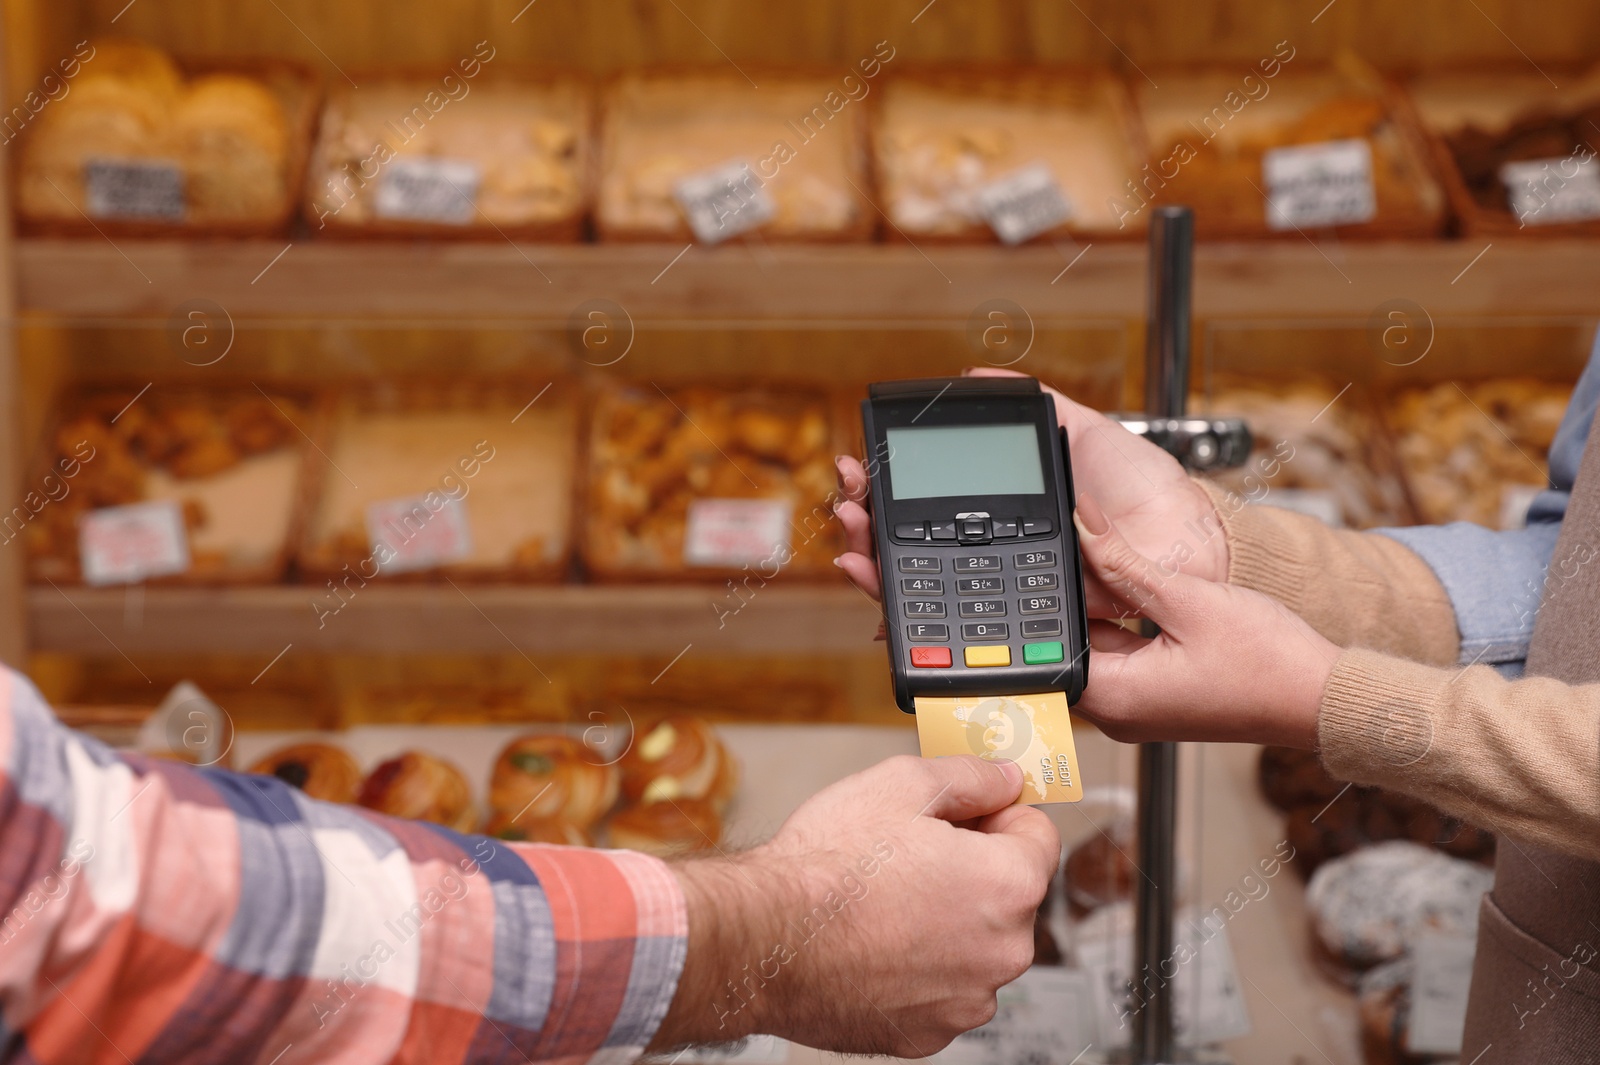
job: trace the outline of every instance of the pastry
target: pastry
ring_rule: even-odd
[[[348,394],[335,410],[326,450],[334,468],[363,471],[358,477],[324,477],[319,497],[311,504],[301,562],[308,571],[337,578],[353,570],[372,578],[380,560],[378,542],[401,555],[383,575],[411,571],[509,579],[555,578],[564,574],[571,543],[569,528],[578,473],[579,417],[569,386],[544,380],[418,380]],[[435,505],[410,524],[393,513],[372,523],[370,507],[426,499],[431,492]],[[448,500],[459,502],[459,510],[442,513]]]
[[[161,213],[130,216],[167,222],[226,223],[276,221],[289,204],[291,132],[280,95],[258,79],[236,74],[207,74],[187,82],[168,56],[147,44],[126,40],[100,40],[75,79],[71,91],[42,112],[19,146],[18,193],[20,211],[26,219],[78,220],[95,212],[86,172],[91,163],[143,164],[177,171],[178,203],[161,205]],[[177,218],[164,212],[175,205]]]
[[[725,812],[738,785],[738,766],[711,726],[698,718],[679,715],[637,729],[632,743],[619,762],[622,775],[622,795],[630,803],[651,803],[685,798],[708,801],[717,812]]]
[[[1065,861],[1063,875],[1066,897],[1073,917],[1080,919],[1101,906],[1131,899],[1136,870],[1129,855],[1134,847],[1133,824],[1127,819],[1116,819],[1101,831],[1092,834],[1070,851]]]
[[[611,845],[618,848],[636,850],[667,858],[715,848],[721,837],[721,819],[711,802],[689,798],[679,798],[625,807],[614,815],[608,823],[608,836]]]
[[[1340,980],[1353,984],[1355,976],[1383,962],[1403,956],[1423,933],[1473,934],[1482,896],[1492,885],[1494,873],[1480,865],[1456,859],[1408,841],[1397,840],[1369,846],[1323,864],[1310,879],[1306,899],[1311,915],[1318,959]]]
[[[575,239],[587,207],[591,158],[592,97],[588,86],[578,81],[492,80],[488,77],[453,82],[460,87],[447,98],[437,82],[395,78],[364,80],[359,92],[336,88],[325,109],[312,165],[310,214],[318,226],[361,227],[391,220],[447,226],[564,226]],[[446,201],[433,212],[402,203],[397,207],[378,194],[398,161],[404,166],[416,161],[451,165],[446,177],[456,187],[456,201]],[[437,110],[422,105],[429,98],[439,105]]]
[[[1047,166],[1072,212],[1062,229],[1099,234],[1117,231],[1119,219],[1111,204],[1124,193],[1127,177],[1139,167],[1127,129],[1127,104],[1120,86],[1110,78],[1083,79],[1009,70],[994,76],[950,72],[935,78],[896,77],[884,85],[872,137],[883,206],[895,229],[916,240],[928,237],[993,238],[979,204],[979,190],[1035,163]]]
[[[485,834],[510,841],[550,844],[581,847],[594,847],[594,839],[588,829],[559,818],[537,820],[527,819],[513,819],[507,815],[495,811],[491,816],[483,830]]]
[[[272,216],[286,201],[289,194],[286,164],[290,135],[286,116],[276,96],[257,80],[236,75],[218,74],[195,79],[175,111],[170,137],[171,148],[184,167],[187,179],[185,193],[189,220],[199,222]]]
[[[466,777],[451,763],[423,752],[409,751],[383,762],[373,769],[362,784],[358,798],[360,805],[390,816],[431,821],[462,832],[470,831],[477,826],[478,818]]]
[[[868,181],[864,147],[865,105],[842,97],[833,78],[774,74],[761,76],[759,92],[737,73],[709,71],[686,74],[626,74],[613,81],[604,95],[596,226],[602,238],[688,240],[691,234],[675,192],[680,180],[733,162],[748,165],[747,196],[770,199],[772,217],[758,228],[762,235],[779,238],[836,239],[866,234],[873,221],[863,193]],[[830,96],[839,107],[823,106]]]
[[[666,392],[628,388],[606,393],[597,404],[592,436],[584,554],[589,570],[602,577],[628,577],[738,574],[742,588],[727,595],[730,610],[779,574],[825,574],[842,545],[839,527],[831,511],[835,427],[825,398],[805,391],[730,390],[695,385]],[[737,535],[719,535],[732,524]],[[739,509],[741,526],[728,513]],[[693,538],[687,536],[692,525],[701,531]]]
[[[1509,378],[1462,385],[1453,382],[1401,391],[1391,403],[1388,416],[1395,431],[1399,456],[1421,519],[1433,525],[1466,520],[1493,528],[1519,526],[1529,497],[1546,483],[1548,451],[1571,395],[1571,385],[1524,378]],[[1521,507],[1513,506],[1513,495],[1520,493]]]
[[[356,762],[346,751],[332,744],[308,742],[282,748],[260,759],[250,767],[249,772],[274,776],[305,793],[310,798],[329,802],[350,803],[355,801],[362,783],[362,775]]]
[[[559,735],[531,735],[515,738],[501,751],[491,774],[489,801],[492,813],[518,825],[558,818],[579,828],[588,829],[608,813],[618,798],[621,777],[616,765],[602,764],[598,756],[578,740]]]

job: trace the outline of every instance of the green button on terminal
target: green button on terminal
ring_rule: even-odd
[[[1064,658],[1064,647],[1062,642],[1057,641],[1024,644],[1024,664],[1046,664],[1062,662]]]

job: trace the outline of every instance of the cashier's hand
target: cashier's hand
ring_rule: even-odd
[[[1093,495],[1143,556],[1165,561],[1182,572],[1215,581],[1225,580],[1228,567],[1227,546],[1208,496],[1168,453],[1097,412],[1040,383],[1054,398],[1060,423],[1067,430],[1076,491]],[[836,561],[854,583],[876,599],[881,596],[867,505],[868,479],[860,461],[848,456],[837,459],[842,500],[834,507],[846,533],[846,552]],[[1102,583],[1090,572],[1085,579],[1086,604],[1091,617],[1114,616],[1115,611]],[[967,371],[970,376],[1025,376],[1007,370],[984,368]]]
[[[1032,964],[1034,915],[1058,866],[1061,839],[1048,818],[1035,808],[1011,805],[1021,793],[1021,773],[1015,766],[964,756],[927,760],[902,755],[840,781],[801,805],[769,842],[746,853],[677,864],[689,909],[689,953],[672,1006],[651,1049],[767,1033],[826,1050],[922,1057],[945,1047],[956,1035],[988,1021],[996,1010],[996,991]]]
[[[1075,516],[1085,563],[1121,616],[1143,616],[1159,625],[1160,635],[1148,640],[1107,620],[1090,623],[1091,663],[1087,688],[1074,710],[1094,720],[1110,736],[1120,741],[1195,740],[1273,744],[1311,749],[1316,745],[1319,702],[1340,650],[1289,609],[1261,593],[1180,573],[1168,576],[1130,543],[1119,523],[1112,522],[1091,492],[1082,492]]]

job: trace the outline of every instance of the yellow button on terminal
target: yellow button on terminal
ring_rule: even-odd
[[[966,646],[965,651],[965,664],[969,667],[988,667],[1007,666],[1011,664],[1010,647],[1002,645],[992,646]]]

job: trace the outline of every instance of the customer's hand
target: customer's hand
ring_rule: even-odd
[[[1274,744],[1306,748],[1315,747],[1320,698],[1340,650],[1281,604],[1257,592],[1184,574],[1165,575],[1135,549],[1089,493],[1081,493],[1075,517],[1086,566],[1125,616],[1145,616],[1160,627],[1160,635],[1148,640],[1107,621],[1091,622],[1090,641],[1095,653],[1086,691],[1074,709],[1095,721],[1109,735],[1121,741],[1196,740]]]
[[[1139,552],[1171,570],[1219,581],[1226,578],[1228,563],[1226,540],[1207,494],[1190,479],[1173,456],[1095,411],[1073,401],[1051,387],[1041,386],[1054,397],[1058,419],[1067,432],[1076,491],[1093,494]],[[837,562],[852,581],[875,598],[881,595],[867,506],[868,480],[860,460],[845,456],[837,460],[842,499],[835,509],[846,533],[846,551]],[[1084,584],[1090,616],[1111,617],[1115,611],[1099,581],[1089,573]],[[970,376],[1024,376],[1007,370],[974,369]]]
[[[760,1031],[837,1052],[927,1056],[994,1016],[997,990],[1032,964],[1034,915],[1059,864],[1060,836],[1040,810],[1014,805],[1022,780],[1016,766],[964,756],[928,760],[896,757],[826,788],[796,810],[771,841],[745,854],[692,861],[676,866],[689,906],[690,952],[675,999],[653,1047],[733,1039]]]

